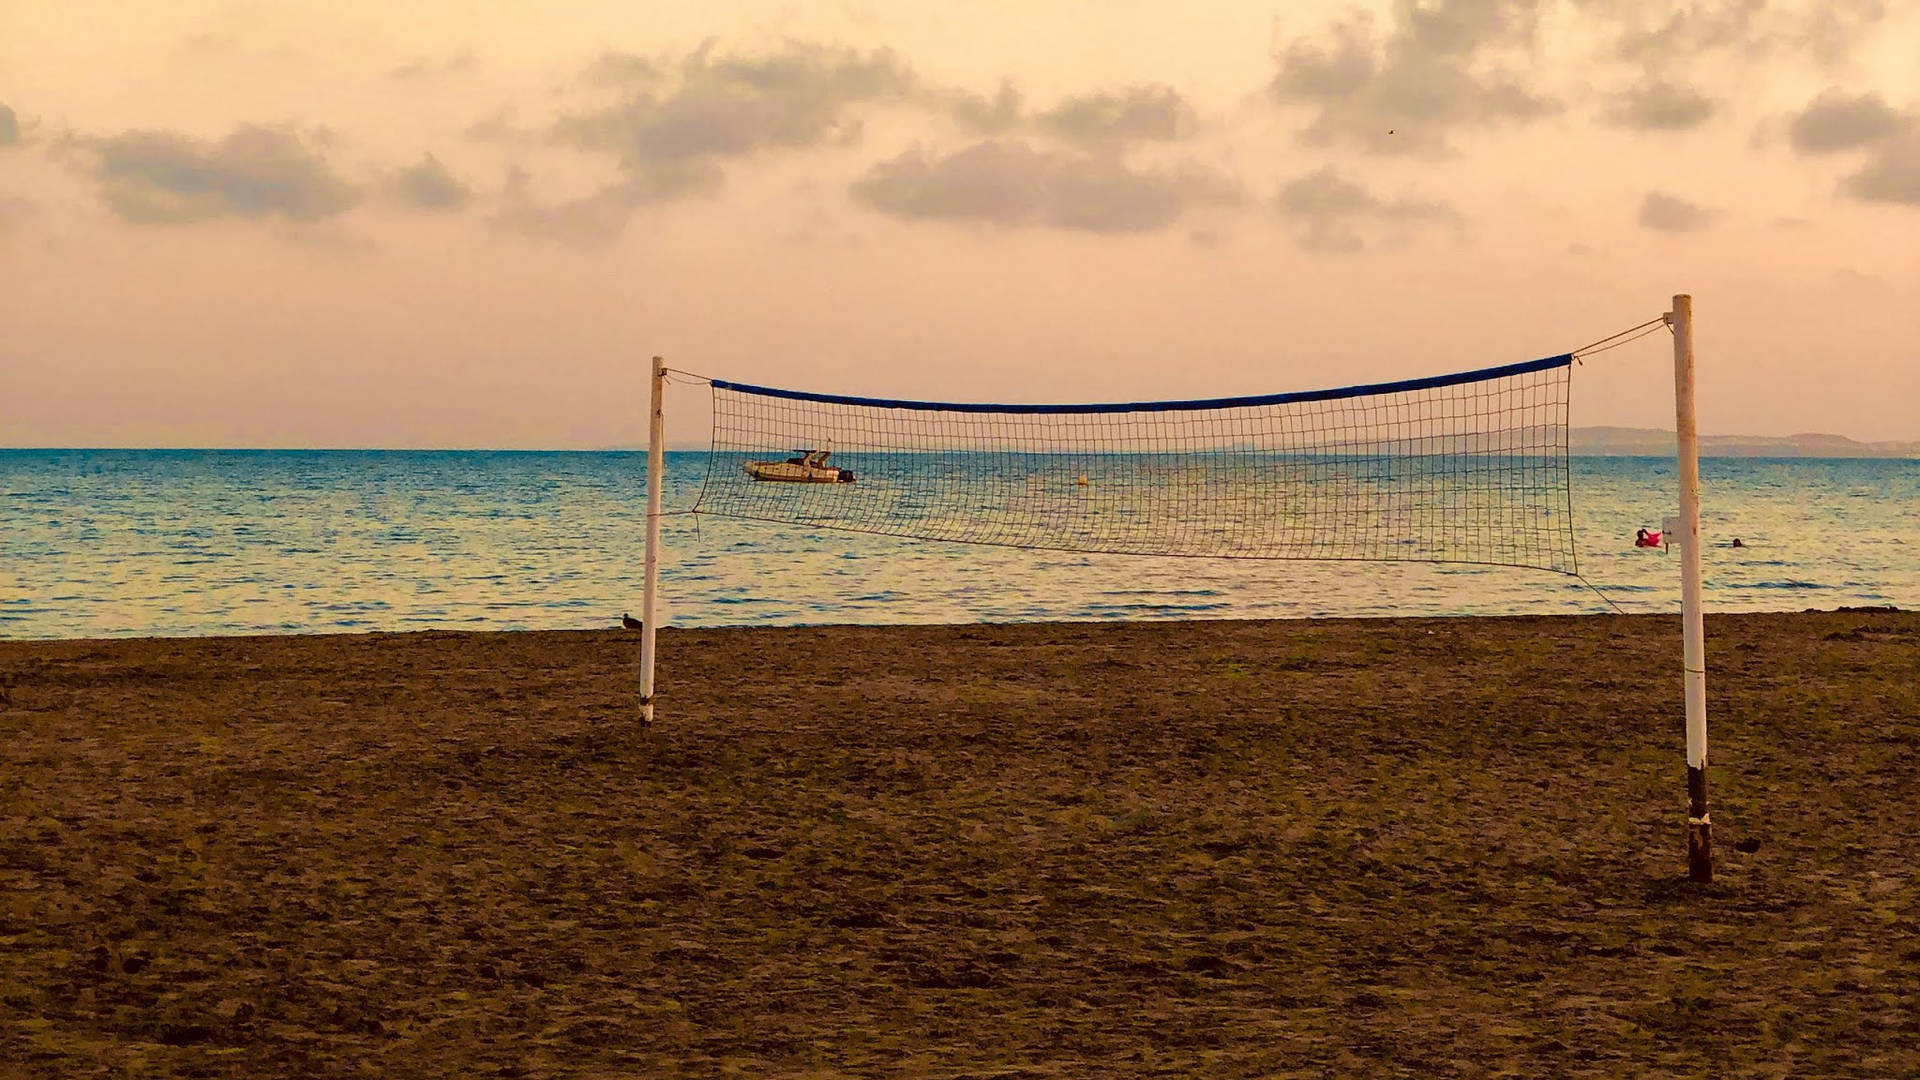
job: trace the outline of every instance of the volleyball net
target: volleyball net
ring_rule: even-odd
[[[693,512],[799,526],[915,539],[1070,552],[1251,559],[1368,560],[1490,564],[1576,574],[1567,429],[1572,353],[1533,361],[1409,380],[1314,391],[1197,400],[1065,405],[958,403],[879,399],[774,388],[712,379],[712,457]]]

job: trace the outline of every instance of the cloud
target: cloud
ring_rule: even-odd
[[[0,148],[18,144],[21,140],[19,125],[16,114],[12,108],[0,102]]]
[[[603,56],[588,72],[597,81],[622,83],[625,96],[612,106],[564,118],[554,131],[561,140],[579,147],[616,154],[624,171],[641,180],[637,189],[676,194],[693,188],[671,181],[693,162],[703,163],[709,175],[718,175],[714,162],[774,150],[792,150],[854,141],[860,128],[849,108],[858,102],[905,101],[917,84],[912,72],[887,49],[865,54],[852,50],[792,43],[782,52],[760,57],[713,57],[705,46],[672,65]],[[668,174],[667,182],[655,183],[644,179],[654,171]]]
[[[425,57],[418,58],[391,70],[389,76],[396,81],[420,81],[463,73],[475,69],[478,65],[477,58],[469,49],[441,60]]]
[[[886,49],[869,53],[794,42],[774,53],[758,56],[714,56],[710,43],[676,60],[609,51],[598,56],[582,73],[589,86],[618,93],[612,104],[562,117],[550,130],[556,140],[581,149],[615,155],[620,178],[584,195],[546,202],[532,195],[529,173],[513,169],[491,223],[496,229],[586,246],[602,246],[615,240],[640,206],[717,191],[726,181],[722,162],[769,152],[851,142],[860,131],[850,107],[861,102],[907,100],[918,84],[911,71]],[[466,134],[474,139],[514,141],[526,135],[514,126],[508,109],[468,127]]]
[[[1159,84],[1143,84],[1065,97],[1048,110],[1026,114],[1021,93],[1005,79],[991,98],[968,90],[921,84],[910,97],[911,104],[948,117],[970,134],[1002,136],[1020,132],[1078,144],[1116,143],[1130,141],[1173,141],[1193,136],[1199,127],[1194,109],[1175,88]]]
[[[1329,165],[1283,184],[1273,203],[1279,214],[1303,222],[1302,245],[1316,251],[1356,251],[1365,247],[1359,226],[1363,222],[1462,224],[1464,220],[1457,210],[1447,204],[1404,197],[1392,199],[1381,198],[1361,184],[1342,175],[1336,167]]]
[[[1644,82],[1616,96],[1613,105],[1603,116],[1607,121],[1617,126],[1646,131],[1675,131],[1692,129],[1704,124],[1715,112],[1715,103],[1690,86],[1658,80]]]
[[[1655,191],[1647,193],[1638,215],[1638,224],[1653,230],[1667,232],[1680,232],[1695,231],[1706,227],[1714,216],[1712,212],[1687,200],[1660,192]]]
[[[514,109],[510,106],[505,106],[498,111],[471,124],[462,131],[466,137],[480,142],[511,142],[526,141],[536,135],[517,126],[514,121]]]
[[[602,247],[616,240],[635,211],[641,206],[687,195],[717,190],[724,180],[717,166],[699,159],[665,164],[601,187],[590,194],[549,202],[538,200],[531,192],[531,174],[517,167],[510,171],[498,209],[489,221],[496,229],[587,247]]]
[[[1701,57],[1729,52],[1749,61],[1786,56],[1829,69],[1847,63],[1884,21],[1888,10],[1883,0],[1819,0],[1794,7],[1770,4],[1763,0],[1706,0],[1682,6],[1662,3],[1599,6],[1619,9],[1631,7],[1657,14],[1653,24],[1638,23],[1621,31],[1611,51],[1615,57],[1650,71],[1669,72],[1684,70]]]
[[[252,217],[278,216],[295,221],[314,221],[344,212],[359,200],[359,191],[337,175],[319,152],[293,130],[243,124],[217,143],[165,131],[132,131],[93,142],[96,158],[93,171],[108,206],[125,220],[147,223],[183,223],[227,216]]]
[[[1276,198],[1276,206],[1286,214],[1311,217],[1336,216],[1368,216],[1398,219],[1450,219],[1458,214],[1444,204],[1403,198],[1392,200],[1382,199],[1363,186],[1342,176],[1334,166],[1330,165],[1284,184]]]
[[[1371,17],[1356,11],[1331,27],[1323,40],[1297,39],[1281,51],[1268,93],[1278,104],[1312,104],[1319,112],[1302,136],[1314,143],[1348,142],[1376,152],[1442,151],[1454,129],[1526,122],[1559,111],[1558,103],[1529,89],[1515,73],[1498,63],[1500,54],[1527,50],[1532,44],[1538,0],[1442,0],[1429,4],[1397,0],[1389,33],[1377,41]]]
[[[607,191],[556,203],[540,204],[525,198],[510,199],[491,220],[493,226],[502,231],[554,240],[579,247],[604,247],[619,237],[633,208]]]
[[[1867,40],[1873,37],[1887,15],[1887,7],[1883,0],[1822,0],[1811,4],[1782,35],[1784,47],[1812,57],[1823,66],[1831,68],[1847,63]]]
[[[979,134],[992,135],[1005,133],[1023,123],[1021,94],[1008,82],[1003,80],[994,96],[990,98],[962,90],[937,90],[928,92],[926,96],[935,109],[948,115],[966,129]]]
[[[1278,59],[1279,69],[1269,87],[1270,94],[1281,101],[1327,99],[1360,92],[1377,74],[1376,46],[1373,40],[1371,16],[1365,12],[1357,12],[1329,29],[1330,41],[1317,43],[1301,39],[1291,42]]]
[[[395,171],[388,183],[388,193],[403,205],[420,210],[455,210],[465,206],[473,198],[470,187],[456,177],[430,153],[414,165]]]
[[[897,218],[987,223],[1005,226],[1039,226],[1104,233],[1149,231],[1170,224],[1191,206],[1239,201],[1240,188],[1224,176],[1196,166],[1166,170],[1132,168],[1115,155],[1037,149],[1022,141],[987,140],[944,157],[930,158],[917,149],[876,165],[850,188],[853,199]]]
[[[587,67],[585,74],[587,81],[592,84],[617,86],[633,83],[648,83],[660,78],[664,73],[663,65],[654,59],[640,55],[608,50]]]
[[[1665,69],[1675,62],[1712,51],[1730,49],[1751,53],[1764,49],[1767,36],[1760,24],[1761,8],[1765,5],[1747,0],[1724,0],[1720,2],[1697,3],[1677,9],[1659,5],[1654,9],[1668,15],[1659,25],[1622,30],[1613,49],[1619,59],[1651,69]]]
[[[1863,168],[1846,179],[1842,187],[1848,194],[1862,201],[1899,204],[1920,207],[1920,133],[1908,133],[1880,145]]]
[[[1118,93],[1105,92],[1067,98],[1053,108],[1036,116],[1037,127],[1042,131],[1065,139],[1079,141],[1136,140],[1176,140],[1193,134],[1198,127],[1194,111],[1176,90],[1162,85],[1140,85]]]
[[[1790,142],[1801,154],[1815,154],[1854,149],[1900,133],[1912,126],[1912,119],[1893,109],[1875,92],[1851,97],[1836,87],[1824,91],[1790,122],[1788,131]]]

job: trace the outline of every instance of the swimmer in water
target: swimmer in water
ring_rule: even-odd
[[[1731,547],[1738,548],[1742,548],[1745,546],[1740,538],[1734,538],[1731,543]]]

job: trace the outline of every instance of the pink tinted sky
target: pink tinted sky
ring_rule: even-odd
[[[1705,431],[1920,439],[1920,3],[1904,0],[1804,4],[1595,0],[1350,4],[1160,3],[593,3],[365,5],[71,0],[10,11],[0,53],[0,445],[594,447],[643,441],[646,357],[741,380],[877,395],[1032,401],[1214,396],[1410,376],[1559,353],[1660,313],[1676,290],[1696,296]],[[1671,426],[1670,357],[1662,336],[1592,361],[1575,375],[1575,423]],[[699,442],[699,396],[678,392],[676,442]]]

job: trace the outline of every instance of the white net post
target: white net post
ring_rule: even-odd
[[[1689,878],[1697,882],[1712,882],[1713,872],[1707,781],[1707,749],[1699,491],[1698,442],[1695,405],[1695,362],[1692,329],[1691,296],[1675,294],[1670,316],[1674,342],[1678,469],[1679,477],[1683,611],[1683,663],[1689,806],[1688,829]]]
[[[647,509],[641,639],[640,685],[641,724],[650,725],[653,719],[657,620],[656,615],[660,527],[662,505],[664,462],[664,418],[663,405],[666,371],[663,358],[655,355],[652,360],[650,419],[647,470]]]

